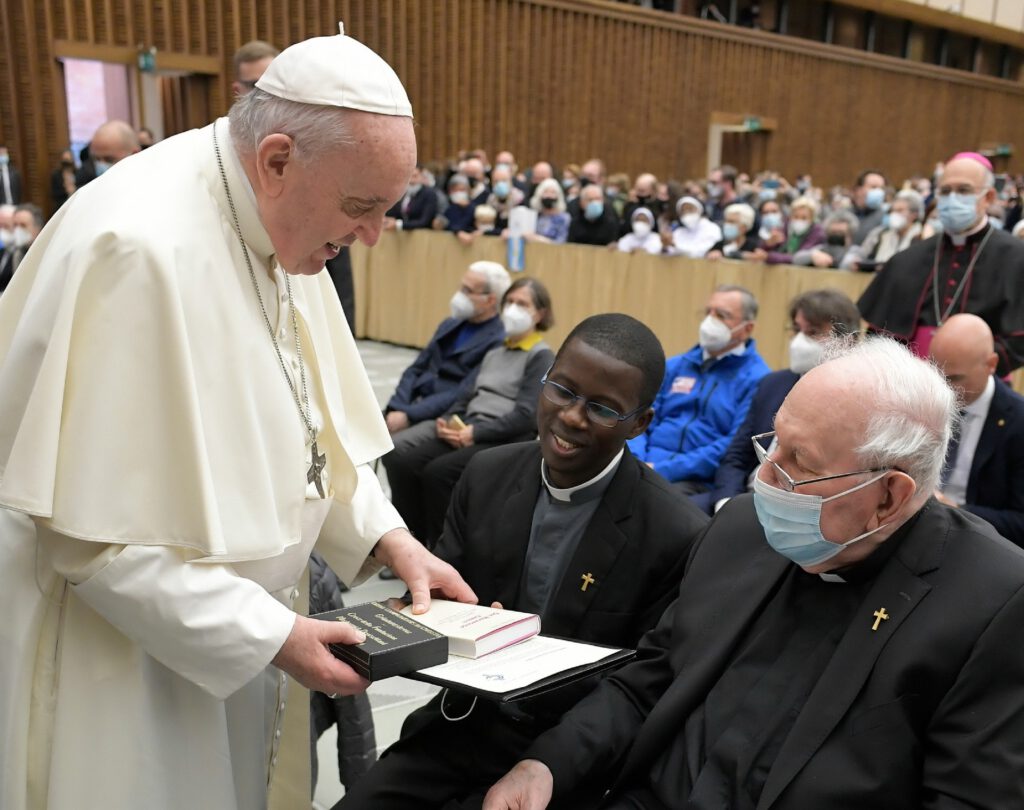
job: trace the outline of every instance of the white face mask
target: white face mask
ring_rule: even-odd
[[[501,315],[501,319],[507,336],[514,337],[518,337],[524,335],[532,329],[534,325],[533,317],[525,308],[517,304],[507,304]]]
[[[798,236],[802,236],[809,230],[811,223],[806,220],[800,220],[796,219],[789,222],[789,230],[794,234]]]
[[[900,213],[894,212],[889,214],[889,227],[895,231],[901,231],[907,226],[908,222],[907,217]]]
[[[471,299],[463,291],[459,290],[452,297],[450,301],[450,309],[452,317],[459,320],[467,320],[475,315],[475,308]]]
[[[14,237],[13,230],[8,228],[0,228],[0,244],[7,246],[13,244]]]
[[[724,322],[709,314],[701,323],[699,329],[699,344],[702,349],[711,352],[718,352],[725,348],[732,339],[732,334],[734,330],[729,328]]]
[[[700,220],[700,215],[696,213],[686,213],[679,219],[685,228],[692,229],[696,227]]]
[[[799,331],[791,340],[789,348],[789,364],[790,370],[797,374],[802,375],[820,363],[822,355],[822,344]]]
[[[632,231],[635,236],[640,239],[645,239],[652,233],[652,226],[646,222],[641,220],[638,220],[632,224]]]
[[[13,235],[13,243],[15,247],[25,247],[31,243],[32,238],[27,228],[19,226],[14,228]]]

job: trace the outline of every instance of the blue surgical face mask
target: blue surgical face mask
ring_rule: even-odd
[[[782,215],[779,213],[767,213],[762,215],[761,222],[763,227],[769,230],[781,228],[782,224]]]
[[[1000,230],[1004,230],[1004,223],[1002,219],[995,217],[989,217],[989,222],[993,228]]]
[[[7,165],[9,162],[9,155],[5,153],[0,155],[0,165]]]
[[[762,201],[767,201],[776,200],[777,196],[777,190],[774,188],[762,188],[759,193],[759,199]]]
[[[603,216],[604,208],[604,203],[599,200],[595,200],[588,203],[585,208],[584,215],[589,221],[595,221]]]
[[[977,208],[978,194],[965,194],[952,193],[938,196],[937,211],[945,233],[956,234],[966,231],[974,224],[978,217]]]
[[[723,224],[722,229],[723,239],[730,242],[738,238],[739,234],[739,227],[733,223],[727,222]]]
[[[885,190],[881,188],[872,188],[865,194],[865,207],[871,210],[876,210],[881,207],[885,199]]]
[[[97,177],[101,175],[105,172],[113,165],[107,162],[96,160],[94,163],[94,167],[95,173]]]
[[[502,180],[495,183],[493,189],[494,193],[498,198],[503,200],[508,197],[510,190],[510,184],[506,181]]]
[[[825,539],[820,529],[820,514],[823,503],[848,495],[879,480],[887,474],[888,470],[854,487],[827,498],[787,491],[770,485],[761,480],[759,473],[754,478],[754,506],[768,543],[773,549],[801,567],[814,567],[836,556],[845,548],[871,535],[888,525],[884,524],[842,543],[834,543]]]

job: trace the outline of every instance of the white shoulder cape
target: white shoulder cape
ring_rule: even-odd
[[[48,520],[54,530],[74,538],[122,544],[174,545],[188,549],[190,559],[224,562],[265,559],[298,542],[308,460],[304,455],[304,430],[265,327],[233,226],[213,150],[211,127],[179,135],[118,165],[76,193],[42,231],[0,302],[0,505]],[[392,444],[328,275],[292,279],[304,350],[311,373],[319,373],[327,408],[319,448],[328,455],[335,502],[350,502],[357,484],[356,467],[389,451]],[[266,265],[273,248],[233,161],[223,160],[244,237],[254,257]],[[230,142],[226,118],[216,123],[222,152]]]

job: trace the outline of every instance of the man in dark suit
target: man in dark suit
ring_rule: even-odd
[[[89,146],[89,159],[83,162],[76,174],[76,187],[80,188],[98,177],[115,164],[141,150],[136,132],[128,123],[115,119],[102,124],[95,132]]]
[[[405,195],[387,212],[383,226],[385,230],[409,230],[429,228],[437,214],[438,200],[434,187],[425,182],[422,165],[417,165],[413,172]]]
[[[632,457],[624,441],[642,431],[651,418],[650,405],[664,374],[664,354],[655,336],[643,324],[625,315],[598,315],[584,321],[568,336],[547,376],[538,407],[539,442],[514,444],[481,452],[469,464],[454,493],[437,554],[452,563],[473,586],[481,601],[541,614],[544,633],[622,647],[633,647],[675,595],[688,548],[707,520],[689,502],[674,494],[663,479]],[[595,685],[592,680],[510,707],[444,692],[408,719],[398,742],[340,804],[339,808],[477,808],[487,787],[520,757],[532,740]]]
[[[606,198],[601,186],[593,183],[582,188],[578,198],[570,202],[567,209],[571,219],[568,242],[575,243],[607,246],[617,241],[619,232],[619,221],[613,205]]]
[[[481,261],[472,263],[463,276],[460,289],[451,299],[452,316],[442,322],[428,344],[404,372],[385,410],[385,419],[396,443],[401,442],[401,433],[412,425],[444,414],[456,399],[460,384],[477,372],[484,355],[504,338],[504,330],[499,315],[500,302],[511,282],[507,270],[496,262]]]
[[[772,810],[877,810],[1024,807],[1024,651],[1018,639],[1024,620],[1024,553],[974,516],[931,499],[956,417],[956,398],[937,371],[892,340],[870,340],[806,373],[787,397],[776,417],[777,448],[762,456],[753,496],[736,497],[720,511],[691,554],[677,600],[641,644],[637,661],[614,673],[532,746],[520,763],[489,792],[484,810],[544,808],[554,796],[560,807],[598,806],[575,803],[574,790],[612,785],[602,808]]]
[[[935,334],[930,348],[931,356],[961,397],[963,421],[958,439],[950,451],[936,498],[948,505],[969,511],[988,521],[1005,537],[1020,546],[1024,546],[1024,399],[993,375],[998,361],[991,329],[976,315],[962,314],[951,317]]]
[[[0,205],[20,205],[22,194],[22,184],[20,172],[15,166],[11,164],[8,150],[6,146],[0,146]]]

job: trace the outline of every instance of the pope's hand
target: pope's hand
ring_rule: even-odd
[[[489,790],[483,802],[482,810],[542,810],[547,807],[552,797],[553,785],[553,777],[547,766],[536,760],[522,760]]]
[[[390,568],[408,587],[412,596],[414,614],[422,613],[429,609],[431,590],[438,590],[450,599],[467,603],[477,603],[476,595],[455,569],[432,554],[405,529],[394,529],[382,536],[376,547],[375,556],[377,560]]]
[[[365,691],[370,682],[357,674],[353,669],[336,658],[328,649],[327,644],[357,644],[365,640],[365,635],[346,622],[318,620],[297,615],[292,631],[272,662],[275,666],[291,675],[300,683],[310,689],[329,694],[351,695]]]

